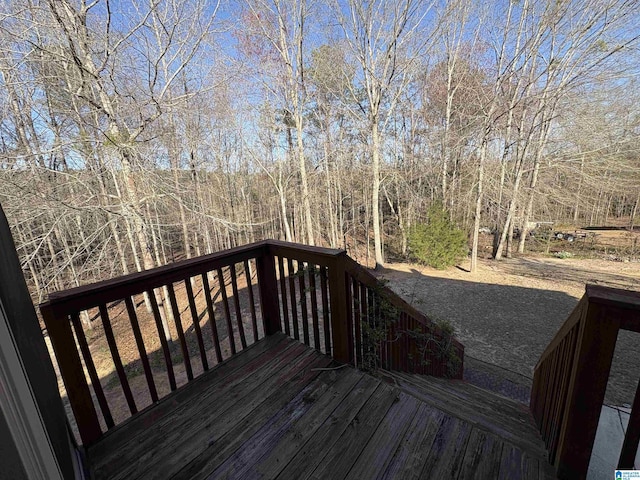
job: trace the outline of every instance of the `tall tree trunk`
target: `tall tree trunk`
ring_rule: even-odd
[[[471,264],[470,269],[472,273],[477,271],[478,242],[479,238],[479,232],[481,217],[483,198],[484,165],[487,147],[486,135],[482,143],[479,154],[478,171],[477,192],[474,216],[474,224],[472,246]]]
[[[380,189],[380,149],[381,149],[377,117],[373,117],[371,128],[372,144],[371,148],[372,158],[372,193],[371,200],[372,216],[374,240],[374,249],[376,268],[384,267],[384,260],[382,252],[382,241],[380,219],[379,193]]]

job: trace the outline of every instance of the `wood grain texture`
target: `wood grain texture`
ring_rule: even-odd
[[[164,399],[109,432],[87,451],[93,479],[255,479],[259,478],[298,479],[396,479],[441,478],[474,479],[495,478],[528,479],[553,478],[553,469],[545,460],[540,438],[511,440],[516,433],[537,435],[529,417],[509,400],[460,382],[422,377],[415,378],[410,389],[402,384],[415,376],[398,377],[393,385],[344,365],[337,364],[314,349],[281,334],[266,337],[195,379]],[[487,425],[491,408],[496,426]],[[508,422],[516,422],[510,434]]]
[[[374,396],[377,389],[385,390],[380,381],[365,375],[356,386],[330,416],[325,420],[323,424],[299,450],[294,457],[279,474],[277,478],[282,479],[297,478],[295,479],[307,478],[310,473],[314,471],[321,461],[324,455],[328,452],[351,423],[361,408],[370,408],[371,403],[370,399]]]

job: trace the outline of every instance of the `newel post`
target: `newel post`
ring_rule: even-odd
[[[585,478],[587,473],[601,410],[603,404],[620,323],[619,317],[612,314],[611,309],[590,300],[587,307],[586,317],[579,333],[572,371],[559,439],[556,461],[557,476],[561,479]]]
[[[51,306],[47,304],[41,304],[40,309],[61,373],[67,393],[68,399],[75,417],[83,445],[88,446],[100,438],[102,433],[98,418],[76,344],[69,319],[65,316],[61,318],[56,316]]]
[[[346,363],[354,363],[354,355],[352,325],[351,294],[346,273],[346,252],[342,252],[335,257],[334,263],[330,266],[328,274],[330,301],[332,344],[333,348],[332,355],[335,360]]]
[[[266,245],[261,256],[256,257],[258,284],[260,295],[260,302],[264,326],[265,335],[270,335],[282,331],[278,295],[277,280],[275,266],[275,259]]]

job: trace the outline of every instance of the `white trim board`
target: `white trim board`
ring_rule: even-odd
[[[11,331],[9,327],[6,313],[0,299],[0,409],[3,413],[18,451],[29,480],[64,480],[59,467],[39,410],[29,383]]]

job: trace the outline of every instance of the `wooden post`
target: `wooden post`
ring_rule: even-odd
[[[557,476],[561,479],[585,478],[587,473],[600,414],[604,399],[620,323],[619,316],[611,314],[611,308],[590,302],[584,323],[577,340],[577,345],[565,409],[565,413],[560,431],[556,460]]]
[[[256,257],[257,272],[261,306],[265,335],[270,335],[282,331],[278,295],[277,281],[274,257],[266,247],[262,255]]]
[[[83,444],[87,447],[102,436],[102,432],[78,351],[75,342],[69,318],[57,318],[51,307],[46,304],[41,304],[40,310],[51,341],[65,386],[70,404],[74,414]]]
[[[329,268],[328,276],[330,297],[331,326],[332,332],[332,344],[333,350],[332,355],[334,359],[341,362],[354,364],[354,354],[352,328],[351,295],[345,268],[346,251],[342,253],[335,257],[335,260]]]

